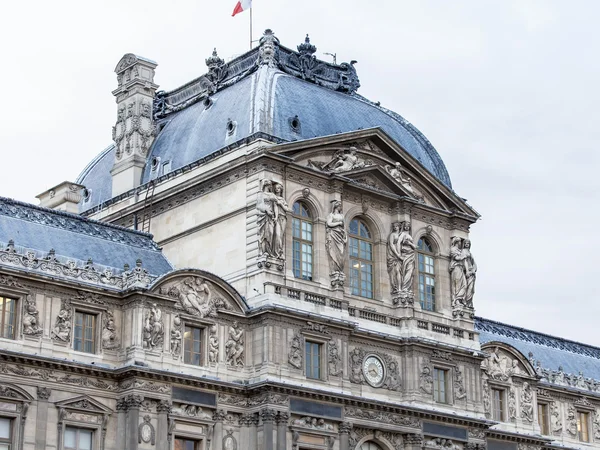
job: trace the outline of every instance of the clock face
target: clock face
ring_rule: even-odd
[[[381,360],[377,356],[371,355],[365,358],[363,362],[363,374],[367,382],[371,385],[375,387],[379,386],[384,380],[384,366]]]

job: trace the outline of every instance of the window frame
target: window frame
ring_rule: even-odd
[[[577,434],[577,441],[581,442],[591,443],[590,434],[590,419],[591,415],[589,411],[586,410],[576,409]],[[585,439],[583,439],[583,429],[582,424],[585,424]]]
[[[196,445],[194,450],[203,450],[205,447],[205,440],[203,437],[195,435],[177,433],[177,434],[173,436],[173,449],[175,449],[175,445],[177,440],[182,440],[193,441]]]
[[[73,311],[72,328],[72,347],[74,351],[90,355],[98,354],[100,346],[100,337],[101,327],[98,326],[102,318],[101,314],[105,311],[102,312],[85,308],[82,308],[75,306]],[[85,316],[91,316],[94,318],[93,339],[93,350],[89,352],[85,350],[76,348],[76,342],[77,340],[75,331],[77,327],[77,314],[82,314]],[[85,338],[81,341],[85,344]]]
[[[540,433],[545,436],[550,436],[550,406],[548,403],[538,400],[537,405],[537,412],[538,424],[540,427]]]
[[[493,385],[495,386],[490,386],[491,408],[491,419],[501,422],[506,422],[507,418],[506,407],[507,409],[507,391],[505,388]],[[494,393],[499,392],[500,413],[500,417],[495,416],[498,410],[496,407],[496,399]]]
[[[2,303],[2,309],[0,309],[0,339],[4,339],[13,341],[17,339],[21,331],[18,327],[21,322],[20,317],[20,307],[22,304],[22,295],[13,295],[3,292],[0,293],[0,297],[4,300],[8,299],[13,301],[14,307],[12,313],[12,336],[10,337],[4,336],[4,332],[5,318],[6,313],[4,307],[6,304],[5,300]]]
[[[95,440],[96,430],[92,428],[78,426],[74,426],[70,424],[69,425],[65,425],[63,433],[63,437],[62,448],[64,450],[81,450],[79,447],[79,434],[81,430],[87,431],[91,433],[91,450],[97,450]],[[67,448],[65,442],[66,436],[68,429],[72,429],[76,430],[76,448],[70,447]]]
[[[307,379],[319,380],[323,380],[324,371],[323,360],[324,354],[323,356],[324,345],[322,342],[308,338],[304,338],[304,373]],[[316,347],[318,350],[318,357],[317,359],[319,363],[318,372],[318,377],[309,376],[309,357],[308,346],[309,344]],[[312,362],[311,367],[312,369]],[[312,357],[312,351],[311,354]]]
[[[7,420],[9,423],[9,434],[8,438],[0,438],[0,444],[4,445],[8,445],[9,450],[13,450],[15,447],[14,443],[15,433],[15,416],[9,416],[1,415],[0,420]]]
[[[181,342],[181,360],[184,364],[196,367],[203,367],[206,365],[207,351],[207,330],[208,326],[205,324],[201,324],[191,321],[182,320],[181,328],[183,332]],[[195,364],[191,362],[186,362],[186,337],[185,339],[186,328],[191,328],[200,331],[200,360],[198,364]]]
[[[348,285],[351,295],[369,299],[375,299],[376,289],[377,284],[376,277],[377,258],[376,257],[376,240],[374,231],[375,227],[372,222],[359,215],[355,215],[348,223],[347,227],[348,243],[347,254],[348,252]],[[370,291],[362,289],[363,277],[363,271],[360,265],[363,264],[370,266],[370,273],[371,277],[370,284]],[[370,246],[370,252],[371,260],[361,258],[361,241]],[[358,273],[358,284],[356,294],[352,285],[353,278],[352,274],[354,270]],[[357,241],[358,256],[352,256],[351,251],[353,239]],[[371,236],[368,239],[360,235],[361,228],[361,222]],[[350,230],[352,223],[356,220],[358,223],[358,234],[353,234]],[[353,260],[359,264],[359,269],[353,268]],[[370,296],[362,294],[366,292],[370,292]]]
[[[437,259],[438,261],[437,246],[431,237],[424,235],[417,238],[416,253],[416,262],[415,266],[416,272],[415,280],[417,285],[415,290],[418,296],[418,300],[422,310],[433,312],[437,311],[439,307],[438,302],[438,293],[436,292],[438,285],[437,272],[438,274]],[[426,287],[428,287],[427,280],[433,280],[433,291],[431,304],[431,308],[424,306],[428,305]],[[433,268],[433,272],[421,271],[421,258],[423,258],[423,264],[424,268],[428,266],[426,258],[430,258],[431,262],[430,266]],[[419,244],[424,240],[431,249],[431,251],[423,250]],[[421,277],[423,277],[423,284],[421,282]],[[421,289],[422,284],[423,286],[423,292]]]
[[[451,402],[450,382],[449,382],[452,369],[445,367],[437,366],[433,366],[433,398],[436,403],[446,404],[450,404]],[[442,399],[438,398],[439,389],[438,388],[440,384],[438,381],[438,373],[444,373],[444,398]]]
[[[306,281],[315,281],[316,275],[315,252],[316,248],[315,244],[316,220],[313,216],[314,207],[313,209],[304,201],[298,198],[292,205],[291,222],[290,220],[291,232],[291,243],[292,273],[295,279]],[[306,253],[304,251],[304,245],[310,246],[310,255],[311,259],[310,264],[310,278],[305,278],[304,274],[303,265],[305,262],[303,257]],[[296,276],[296,271],[295,262],[297,261],[295,257],[295,242],[298,242],[300,246],[299,272],[300,276]],[[311,240],[310,241],[302,237],[303,231],[302,222],[310,225]],[[297,204],[305,209],[308,215],[307,217],[294,212],[294,206]],[[294,236],[295,221],[299,221],[300,225],[300,237]]]

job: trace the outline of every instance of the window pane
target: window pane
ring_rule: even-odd
[[[359,224],[358,220],[354,219],[350,222],[349,229],[350,234],[358,235]]]
[[[4,418],[0,418],[0,438],[6,439],[10,439],[11,435],[11,420],[9,419]]]
[[[301,236],[301,229],[300,220],[296,218],[293,218],[292,221],[292,236],[295,238],[300,238]]]
[[[77,431],[73,428],[67,427],[65,430],[64,443],[65,447],[69,449],[76,449],[76,437]]]
[[[79,450],[91,450],[92,448],[92,431],[88,430],[79,430]]]

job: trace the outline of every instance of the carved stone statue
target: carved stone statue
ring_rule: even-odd
[[[278,201],[277,197],[273,192],[273,183],[269,180],[262,180],[259,192],[257,196],[257,218],[258,234],[259,256],[277,258],[278,256],[274,247],[274,240],[276,224],[276,206]]]
[[[179,315],[175,315],[173,319],[173,325],[171,331],[171,335],[170,350],[174,357],[178,357],[181,353],[182,347],[182,326],[181,319]]]
[[[347,242],[347,233],[345,227],[345,221],[342,212],[342,202],[335,199],[332,203],[332,208],[331,212],[328,216],[326,224],[326,247],[330,268],[331,285],[335,288],[343,288],[345,277],[344,273],[345,257],[345,253]]]
[[[560,411],[556,402],[553,402],[551,408],[550,423],[551,431],[554,435],[558,435],[562,434],[563,429],[563,425],[562,420],[560,415]]]
[[[569,406],[566,420],[566,424],[567,430],[570,435],[574,437],[577,436],[578,432],[578,427],[577,422],[576,411],[574,407],[573,406]]]
[[[385,167],[386,171],[396,180],[407,190],[412,193],[414,193],[412,186],[410,177],[406,176],[402,167],[400,163],[396,162],[394,167],[387,165]]]
[[[210,282],[202,278],[195,276],[189,276],[184,278],[160,287],[159,293],[178,300],[179,305],[188,314],[202,318],[207,317],[217,318],[218,309],[231,309],[230,303],[218,294]]]
[[[226,361],[229,366],[236,367],[244,367],[244,340],[243,336],[244,332],[239,326],[238,322],[234,321],[233,325],[229,328],[229,340],[225,343]]]
[[[407,221],[402,223],[393,223],[392,230],[388,238],[387,247],[387,267],[390,280],[392,299],[394,303],[411,304],[414,296],[412,288],[413,282],[415,259],[415,251],[416,247],[410,232],[410,225]]]
[[[508,368],[508,358],[500,353],[499,347],[494,347],[489,357],[484,360],[482,364],[482,369],[491,379],[496,380],[507,381],[512,374],[512,366]]]
[[[424,393],[429,394],[433,394],[433,378],[431,373],[431,369],[428,365],[424,365],[420,377],[420,388]]]
[[[219,346],[219,342],[217,334],[217,326],[213,324],[210,328],[209,343],[209,363],[218,363]]]
[[[58,315],[56,319],[55,325],[51,334],[52,339],[64,342],[70,342],[71,332],[72,309],[71,304],[69,299],[63,299],[61,304],[61,308]]]
[[[533,408],[533,393],[529,383],[525,382],[523,384],[520,401],[521,405],[521,418],[525,421],[529,423],[533,422],[534,415]]]
[[[472,308],[473,306],[473,298],[475,290],[475,284],[476,278],[477,266],[473,257],[470,250],[471,248],[471,242],[469,239],[465,239],[463,243],[463,249],[462,251],[464,259],[464,263],[466,282],[465,302],[465,306]]]
[[[329,371],[329,375],[333,376],[337,376],[341,375],[343,370],[341,358],[339,354],[339,350],[335,341],[330,341],[329,346],[329,357],[328,361]]]
[[[451,275],[451,303],[453,308],[458,306],[465,305],[466,285],[466,281],[464,261],[464,257],[462,251],[462,239],[456,236],[451,238],[450,258],[451,260],[449,268]]]
[[[273,243],[272,248],[274,253],[278,259],[284,259],[284,252],[285,234],[287,222],[287,213],[291,211],[283,196],[283,186],[279,183],[274,183],[274,190],[276,201],[274,208],[275,215]]]
[[[103,321],[102,340],[102,347],[105,349],[114,349],[119,347],[119,341],[117,337],[116,328],[114,317],[112,311],[107,311],[104,315]]]
[[[303,361],[302,344],[299,334],[296,334],[292,339],[290,347],[290,351],[288,355],[288,360],[289,364],[298,369],[302,368]]]
[[[482,393],[483,395],[483,400],[484,410],[488,416],[491,412],[491,394],[488,382],[484,379],[482,383],[483,385]]]
[[[143,335],[143,340],[144,348],[149,349],[159,348],[163,345],[164,337],[164,326],[162,318],[162,312],[158,307],[156,303],[154,303],[149,311],[148,309],[144,318]]]
[[[39,325],[39,314],[36,303],[35,299],[28,296],[24,303],[24,307],[22,323],[23,327],[23,334],[31,336],[38,336],[42,334],[43,330]]]
[[[510,420],[514,422],[515,421],[517,416],[516,407],[516,396],[514,387],[509,388],[508,397],[508,415]]]
[[[362,384],[364,379],[362,369],[362,365],[365,351],[358,348],[355,348],[350,354],[350,373],[349,378],[352,383]]]
[[[456,400],[461,400],[466,399],[467,395],[466,388],[465,390],[462,372],[457,368],[454,371],[454,396]]]

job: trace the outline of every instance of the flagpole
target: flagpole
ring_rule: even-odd
[[[252,6],[251,6],[249,11],[250,23],[250,50],[252,50],[252,20]]]

